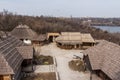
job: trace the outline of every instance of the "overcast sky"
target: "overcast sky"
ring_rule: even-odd
[[[19,14],[28,15],[32,15],[37,16],[35,15],[41,16],[39,15],[53,16],[70,17],[70,16],[77,17],[120,17],[120,0],[0,0],[0,11],[4,11],[2,10],[5,9],[11,12],[13,12]]]

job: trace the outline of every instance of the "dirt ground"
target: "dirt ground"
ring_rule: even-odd
[[[56,68],[60,78],[60,80],[90,80],[90,72],[83,72],[75,71],[71,69],[70,70],[69,63],[70,61],[76,59],[73,57],[78,56],[81,58],[83,58],[82,50],[73,50],[75,49],[69,50],[61,49],[57,47],[55,43],[50,43],[52,44],[45,45],[41,47],[37,48],[37,52],[38,51],[40,55],[44,55],[49,56],[49,55],[54,57],[56,61],[55,61],[57,64]],[[95,76],[93,80],[100,80],[99,78]]]
[[[56,77],[54,72],[50,72],[48,73],[41,73],[31,76],[24,78],[20,79],[23,80],[56,80]]]

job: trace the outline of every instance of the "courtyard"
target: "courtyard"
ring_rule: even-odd
[[[71,69],[70,70],[69,63],[70,61],[75,59],[75,56],[80,56],[78,57],[83,58],[82,50],[73,50],[75,49],[69,50],[61,49],[57,47],[55,43],[50,43],[52,44],[41,46],[43,47],[38,47],[37,50],[39,53],[39,55],[49,56],[53,56],[54,62],[54,68],[52,68],[52,71],[57,72],[60,80],[80,80],[78,79],[83,80],[90,80],[90,72],[88,71],[83,72],[75,71]],[[47,71],[51,72],[51,68],[49,66],[50,65],[47,65],[45,66],[44,64],[44,70]],[[93,73],[92,78],[92,80],[102,80],[100,79],[95,75]],[[38,68],[36,72],[37,72],[38,74],[39,70]],[[49,69],[47,69],[47,66],[48,66],[48,67]],[[40,71],[41,73],[41,70]]]

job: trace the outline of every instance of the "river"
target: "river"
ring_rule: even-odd
[[[107,31],[111,33],[114,33],[119,32],[120,34],[120,26],[93,26],[93,27],[101,29],[105,31]]]

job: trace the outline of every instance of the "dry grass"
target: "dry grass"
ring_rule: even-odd
[[[73,60],[69,62],[69,66],[72,70],[77,71],[84,71],[85,69],[85,67],[83,61],[79,60]]]
[[[53,57],[49,56],[46,56],[40,55],[41,56],[37,56],[36,59],[37,64],[42,65],[50,65],[54,63],[53,61]]]
[[[56,76],[54,72],[50,72],[48,73],[40,73],[36,75],[29,77],[23,78],[20,80],[56,80]]]

